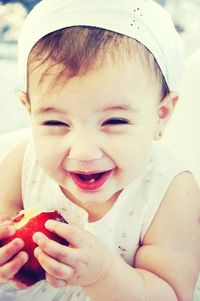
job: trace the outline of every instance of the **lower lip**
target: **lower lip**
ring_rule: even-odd
[[[91,183],[88,183],[90,182],[80,180],[80,178],[73,173],[70,173],[71,176],[74,182],[81,190],[90,191],[95,191],[99,189],[99,188],[103,186],[103,185],[106,181],[110,175],[112,171],[113,170],[108,170],[110,171],[105,172],[100,179]]]

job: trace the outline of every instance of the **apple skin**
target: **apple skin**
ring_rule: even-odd
[[[32,237],[35,232],[41,232],[51,239],[63,245],[68,245],[68,242],[54,233],[48,231],[45,227],[45,222],[50,219],[52,219],[60,222],[67,223],[60,213],[56,211],[50,212],[42,212],[36,215],[31,218],[20,228],[16,230],[15,234],[5,239],[1,240],[0,245],[3,246],[7,244],[16,238],[21,238],[25,244],[22,250],[28,253],[29,259],[22,267],[19,271],[14,277],[14,279],[26,285],[26,286],[30,286],[43,279],[45,279],[45,272],[34,255],[34,250],[38,245],[33,241]],[[13,218],[14,226],[25,218],[26,214],[25,211],[23,214],[19,214],[14,220]]]

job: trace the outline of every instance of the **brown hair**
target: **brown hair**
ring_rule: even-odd
[[[116,53],[123,58],[126,54],[130,57],[139,53],[139,57],[148,67],[152,74],[152,80],[158,80],[161,86],[161,99],[170,92],[161,71],[153,55],[140,43],[124,35],[100,28],[83,26],[73,26],[75,27],[64,28],[48,34],[38,41],[33,48],[29,56],[28,67],[28,84],[31,72],[39,66],[48,62],[48,66],[44,71],[41,77],[40,84],[50,72],[51,68],[58,65],[61,66],[60,72],[56,75],[54,83],[51,84],[53,88],[58,79],[66,80],[77,75],[83,75],[92,69],[94,65],[100,62],[102,63],[106,53],[110,53],[115,61],[119,58]],[[32,63],[34,63],[32,70],[31,67]]]

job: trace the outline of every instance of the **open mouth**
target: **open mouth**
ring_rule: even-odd
[[[108,170],[108,171],[96,173],[80,173],[70,172],[70,174],[74,182],[80,189],[85,190],[96,190],[98,189],[105,183],[109,176],[111,172],[111,170]]]

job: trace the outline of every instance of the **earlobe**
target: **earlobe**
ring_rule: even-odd
[[[16,95],[20,101],[21,103],[26,109],[29,113],[31,113],[31,109],[30,102],[29,102],[27,93],[23,92],[25,91],[20,90],[16,90]]]
[[[172,92],[170,92],[160,103],[158,109],[158,121],[155,132],[154,137],[155,140],[158,140],[162,138],[164,133],[164,130],[168,122],[174,111],[176,105],[179,98],[179,96],[178,92],[174,91]]]

